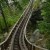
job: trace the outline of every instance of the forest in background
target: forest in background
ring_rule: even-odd
[[[22,13],[26,7],[29,1],[30,0],[0,0],[0,42],[4,40],[4,37],[6,37],[8,33],[16,22],[18,22],[18,21],[20,18]]]
[[[0,0],[0,41],[1,43],[4,39],[5,32],[6,33],[10,31],[10,30],[13,26],[18,20],[21,16],[22,13],[26,7],[27,3],[28,5],[29,0],[20,0],[22,1],[18,0],[19,1],[15,0],[12,0],[12,3],[8,3],[8,1],[6,0]],[[41,21],[39,21],[38,25],[38,29],[39,29],[41,34],[44,35],[44,39],[46,40],[46,48],[48,48],[50,50],[50,0],[46,0],[46,1],[42,3],[42,7],[41,14],[43,18],[43,20]],[[33,5],[36,7],[37,7],[37,4]],[[39,5],[38,0],[37,1],[37,2]],[[39,0],[39,1],[40,1],[41,0]],[[35,3],[36,3],[36,2],[35,1]]]
[[[41,34],[44,35],[44,39],[42,39],[46,41],[45,42],[46,48],[48,48],[48,50],[50,50],[50,0],[44,0],[46,1],[42,3],[42,7],[41,14],[43,18],[43,20],[38,23],[38,27],[40,31]]]

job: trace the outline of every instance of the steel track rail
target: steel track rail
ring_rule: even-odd
[[[27,39],[26,35],[26,31],[29,20],[29,18],[26,24],[23,32],[24,34],[25,41],[26,45],[28,48],[28,50],[37,50],[35,49],[42,50],[49,50],[44,48],[43,48],[34,44],[33,44]],[[34,12],[38,10],[39,9],[32,11]],[[41,9],[41,8],[40,7],[40,9]]]
[[[32,11],[28,12],[27,16],[25,18],[25,22],[23,22],[23,24],[20,34],[19,38],[19,42],[21,49],[22,50],[28,50],[25,43],[24,38],[23,30],[27,22],[30,17],[30,15]]]
[[[24,18],[28,10],[30,2],[25,10],[21,16],[21,18],[19,19],[18,23],[16,22],[16,24],[14,25],[14,27],[11,29],[11,31],[5,40],[5,41],[3,41],[2,43],[0,43],[0,50],[6,50],[9,49],[9,46],[12,46],[12,44],[13,42],[10,42],[13,41],[12,39],[13,39],[14,36],[15,36],[15,33],[16,33],[19,27],[19,26]],[[11,48],[11,47],[10,48]]]
[[[19,43],[18,39],[19,40],[20,31],[24,22],[23,22],[26,18],[27,13],[31,10],[27,8],[30,8],[31,3],[30,5],[31,2],[29,2],[29,6],[28,4],[26,11],[25,10],[25,14],[19,25],[17,30],[16,30],[12,39],[12,43],[11,47],[12,45],[11,49],[14,50],[20,50],[20,47],[18,41]],[[16,43],[16,44],[15,45],[15,43]],[[15,47],[14,48],[14,46],[15,46]]]
[[[26,37],[26,26],[24,30],[24,34],[25,34],[25,42],[27,42],[26,44],[27,44],[28,49],[30,47],[32,48],[32,50],[36,50],[36,47],[38,50],[49,50],[36,45],[31,43],[30,43],[30,41],[27,39],[27,37]],[[29,46],[28,46],[29,45]],[[31,49],[30,50],[31,50]]]

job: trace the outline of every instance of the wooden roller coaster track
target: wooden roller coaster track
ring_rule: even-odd
[[[28,22],[31,17],[33,10],[33,0],[30,0],[29,3],[21,16],[21,17],[18,22],[19,23],[16,23],[9,34],[5,40],[5,42],[4,40],[1,44],[0,42],[0,50],[32,50],[30,49],[35,50],[35,46],[31,47],[33,46],[26,40],[25,33],[24,34],[25,30],[24,32],[26,26]],[[34,9],[34,11],[35,11],[35,10]],[[29,45],[29,46],[28,47],[28,45]]]

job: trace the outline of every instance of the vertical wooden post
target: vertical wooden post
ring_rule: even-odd
[[[4,50],[4,45],[1,45],[1,50]]]
[[[35,50],[35,46],[33,46],[33,50]]]

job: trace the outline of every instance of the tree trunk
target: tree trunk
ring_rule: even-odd
[[[5,27],[8,33],[8,28],[6,20],[2,9],[2,4],[0,2],[0,8],[1,12],[5,25]]]

